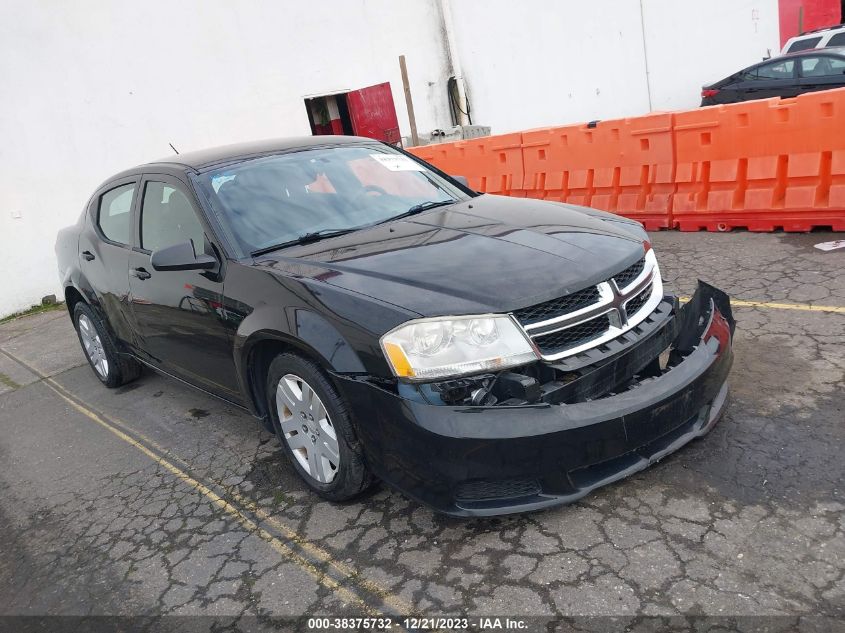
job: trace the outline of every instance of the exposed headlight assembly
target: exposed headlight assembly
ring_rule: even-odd
[[[538,356],[521,329],[508,315],[475,315],[469,316],[441,317],[411,321],[385,334],[381,339],[381,346],[394,374],[399,378],[414,381],[426,381],[488,371],[494,371],[528,363],[537,360]]]

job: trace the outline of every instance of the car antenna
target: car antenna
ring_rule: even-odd
[[[173,150],[175,153],[175,154],[179,155],[179,151],[176,149],[172,143],[169,143],[169,145]]]

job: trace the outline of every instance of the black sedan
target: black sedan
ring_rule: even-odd
[[[95,376],[109,388],[133,380],[145,365],[246,409],[278,437],[292,465],[310,487],[331,501],[352,498],[378,478],[443,512],[467,516],[523,511],[571,501],[600,486],[643,468],[711,429],[724,410],[734,324],[727,295],[703,283],[686,306],[664,293],[656,255],[639,223],[599,211],[542,201],[480,195],[419,159],[385,144],[355,137],[320,137],[234,146],[176,156],[119,173],[96,190],[75,226],[60,231],[56,247],[66,303]]]
[[[756,64],[738,72],[722,80],[703,87],[701,105],[705,106],[772,97],[794,97],[803,93],[836,88],[845,87],[845,48],[835,47],[823,49],[812,49],[789,54]]]

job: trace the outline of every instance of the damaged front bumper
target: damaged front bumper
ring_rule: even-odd
[[[619,353],[571,373],[552,368],[558,379],[543,383],[541,399],[531,404],[512,399],[490,406],[434,404],[424,398],[407,397],[361,379],[336,375],[336,382],[350,404],[370,467],[384,481],[439,511],[456,516],[482,516],[528,511],[571,502],[597,488],[643,469],[692,440],[707,433],[719,419],[726,402],[728,374],[732,363],[733,319],[728,295],[700,281],[694,297],[681,308],[675,299],[667,297],[663,317],[642,338]],[[657,359],[668,346],[671,351],[663,362]]]

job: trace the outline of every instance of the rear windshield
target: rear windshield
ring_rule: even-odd
[[[816,37],[808,38],[797,40],[790,46],[787,52],[795,52],[799,51],[812,49],[816,47],[821,40],[821,36]]]

